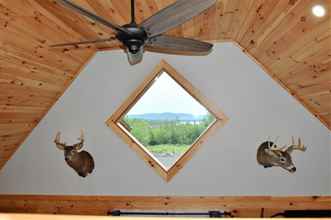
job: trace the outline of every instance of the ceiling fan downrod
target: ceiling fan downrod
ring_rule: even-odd
[[[135,15],[135,0],[131,0],[131,24],[136,24]]]

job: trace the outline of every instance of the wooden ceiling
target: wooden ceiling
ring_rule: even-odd
[[[50,49],[49,45],[58,43],[99,38],[113,35],[112,31],[96,24],[63,8],[53,0],[0,0],[0,160],[0,169],[66,89],[97,50],[117,47],[117,45],[105,44],[99,44],[95,47],[91,45],[83,48],[72,48]],[[210,41],[234,41],[250,56],[274,79],[278,82],[295,97],[324,124],[331,130],[331,0],[219,0],[216,6],[171,32],[169,34],[188,37]],[[129,0],[75,0],[76,3],[118,24],[124,24],[129,22]],[[162,8],[174,2],[174,0],[137,0],[137,20],[141,21]],[[327,16],[320,18],[314,17],[311,12],[311,7],[318,3],[324,5],[328,10]]]

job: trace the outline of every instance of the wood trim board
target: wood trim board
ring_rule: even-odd
[[[42,215],[22,214],[0,214],[0,220],[99,220],[114,219],[118,219],[118,217],[115,217],[89,216],[59,215]],[[134,219],[138,219],[142,220],[144,219],[153,220],[172,220],[175,218],[167,217],[138,217]],[[132,217],[121,217],[121,220],[132,220]],[[185,217],[185,220],[197,220],[197,218],[194,218],[190,217],[192,218]],[[306,218],[309,219],[321,219],[319,218]],[[199,219],[210,219],[208,218],[198,218]]]
[[[226,196],[192,196],[188,197],[180,196],[91,196],[74,196],[36,195],[0,195],[0,213],[23,213],[46,214],[61,214],[84,215],[105,215],[114,210],[136,210],[181,211],[199,211],[220,210],[232,212],[235,217],[259,217],[263,211],[264,217],[269,217],[273,214],[285,210],[324,210],[331,209],[331,196],[301,196],[283,197],[261,196],[240,196],[236,197]]]
[[[167,182],[171,180],[179,171],[189,161],[204,142],[208,136],[212,134],[217,129],[224,126],[229,119],[216,105],[212,103],[197,89],[186,79],[180,74],[169,64],[163,59],[145,79],[112,115],[105,123],[128,144],[132,149],[136,151],[139,156]],[[128,132],[120,122],[125,115],[139,100],[152,85],[155,81],[164,71],[187,92],[213,115],[215,120],[201,135],[179,159],[168,169],[161,164],[143,145],[139,143],[139,141]]]

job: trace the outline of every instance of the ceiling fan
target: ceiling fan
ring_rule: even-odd
[[[104,39],[68,43],[52,45],[51,47],[55,47],[76,46],[84,44],[91,44],[103,42],[119,41],[123,45],[128,56],[128,60],[131,65],[134,65],[142,61],[144,51],[147,50],[152,52],[191,55],[206,55],[211,52],[213,45],[208,43],[192,39],[163,35],[164,33],[173,28],[180,25],[198,15],[215,4],[217,0],[178,0],[174,3],[158,12],[147,19],[140,24],[137,24],[135,18],[135,0],[131,0],[131,23],[121,26],[120,26],[109,21],[75,4],[69,0],[55,0],[65,7],[74,11],[96,22],[112,29],[115,31],[115,36]]]

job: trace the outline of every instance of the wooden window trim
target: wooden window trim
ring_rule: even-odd
[[[166,61],[162,60],[150,74],[145,79],[113,114],[105,123],[118,135],[151,167],[167,182],[171,180],[184,166],[192,157],[196,151],[200,148],[208,136],[212,134],[217,129],[224,126],[228,120],[227,116],[219,109],[202,95],[199,90],[195,88],[192,84],[181,75],[172,67]],[[135,139],[125,128],[121,126],[119,122],[122,118],[136,103],[152,85],[155,81],[155,80],[162,72],[166,72],[170,76],[184,89],[211,113],[215,118],[215,120],[201,135],[181,157],[176,162],[171,168],[167,169],[143,146],[138,142]]]

